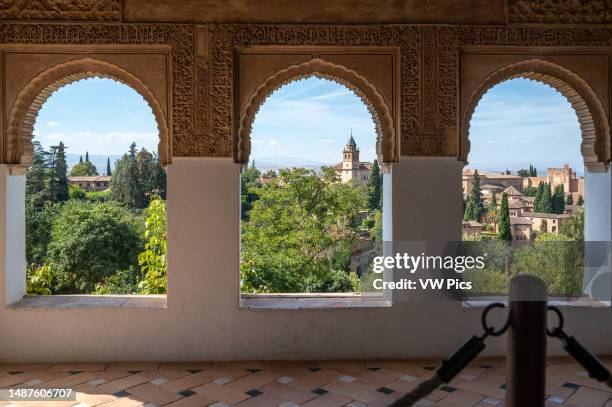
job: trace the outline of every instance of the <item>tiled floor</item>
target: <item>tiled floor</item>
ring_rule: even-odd
[[[14,402],[0,401],[0,406],[102,406],[106,407],[167,406],[177,407],[220,406],[323,406],[384,406],[414,387],[422,380],[431,376],[437,361],[333,361],[329,362],[197,363],[95,363],[61,364],[0,364],[0,389],[17,388],[72,388],[76,395],[76,401],[50,402]],[[462,372],[452,383],[441,387],[417,405],[458,407],[469,406],[504,406],[505,371],[503,359],[481,359]],[[547,372],[547,406],[600,407],[612,407],[612,389],[587,377],[581,368],[566,358],[551,358]],[[612,357],[602,358],[610,367]]]

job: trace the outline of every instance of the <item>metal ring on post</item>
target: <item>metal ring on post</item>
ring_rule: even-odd
[[[553,306],[548,306],[547,309],[549,311],[553,311],[557,316],[559,321],[558,326],[552,329],[553,330],[548,329],[548,325],[547,328],[547,334],[552,337],[560,337],[564,336],[562,335],[564,324],[564,319],[563,315],[559,309],[557,307]]]
[[[505,308],[505,305],[502,303],[492,303],[487,306],[483,311],[481,317],[481,323],[483,328],[485,332],[485,336],[491,335],[496,337],[504,334],[508,328],[509,324],[509,318],[507,318],[505,324],[500,328],[496,331],[494,327],[488,325],[487,321],[487,317],[490,311],[495,308]]]

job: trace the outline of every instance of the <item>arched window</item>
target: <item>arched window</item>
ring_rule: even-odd
[[[466,223],[478,227],[476,234],[464,235],[464,240],[484,241],[490,255],[498,255],[509,260],[465,275],[474,281],[474,292],[505,294],[509,278],[518,273],[531,273],[541,278],[548,284],[550,296],[591,296],[588,286],[593,282],[583,261],[589,244],[588,226],[585,236],[585,227],[597,212],[584,203],[589,201],[587,179],[592,172],[606,171],[605,165],[598,161],[599,145],[607,144],[590,131],[597,128],[585,102],[580,102],[580,95],[566,82],[546,75],[531,73],[514,74],[490,84],[478,101],[468,123],[463,124],[469,128],[469,145],[468,166],[463,170],[462,183],[464,198],[464,232]],[[510,242],[521,241],[506,249],[504,241]]]
[[[26,173],[25,197],[26,219],[26,285],[28,294],[158,294],[166,291],[165,213],[166,177],[158,150],[160,143],[159,123],[151,106],[142,94],[124,83],[101,75],[74,75],[53,84],[51,92],[36,97],[32,108],[37,117],[33,124],[32,159]]]
[[[377,130],[373,118],[364,102],[344,84],[312,76],[302,80],[290,81],[270,95],[261,106],[252,125],[250,158],[242,173],[241,268],[241,292],[250,293],[354,292],[360,290],[359,278],[367,274],[374,256],[382,249],[382,171],[377,160]]]

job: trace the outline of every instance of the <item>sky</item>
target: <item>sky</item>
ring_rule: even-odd
[[[332,81],[312,77],[290,83],[275,91],[264,103],[255,118],[252,129],[252,158],[259,164],[285,164],[289,163],[332,164],[341,161],[343,148],[351,132],[361,152],[361,161],[372,161],[375,157],[375,127],[371,116],[363,102],[345,86]],[[471,150],[468,158],[469,166],[486,170],[516,170],[534,164],[539,168],[567,163],[582,173],[579,125],[575,114],[567,100],[555,90],[543,84],[525,79],[514,79],[497,85],[487,92],[478,104],[472,119],[470,130]],[[155,151],[158,140],[157,126],[152,111],[144,99],[128,86],[109,79],[93,79],[81,80],[63,87],[51,95],[41,109],[35,125],[35,137],[47,148],[61,141],[65,142],[69,154],[122,155],[133,140],[139,146]]]
[[[144,147],[151,151],[157,151],[158,133],[156,121],[149,105],[138,93],[128,86],[110,79],[91,78],[72,83],[60,88],[49,97],[40,110],[34,128],[34,136],[45,148],[63,141],[67,148],[67,153],[82,155],[88,150],[90,154],[101,155],[123,155],[133,140],[140,147]]]

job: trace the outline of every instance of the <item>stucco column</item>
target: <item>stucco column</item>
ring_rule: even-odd
[[[583,285],[585,294],[597,300],[609,301],[612,297],[611,259],[612,251],[612,169],[608,168],[606,172],[597,173],[591,172],[585,172],[585,203],[584,207],[585,213],[585,261]]]
[[[0,203],[2,207],[0,211],[0,228],[2,232],[0,257],[2,261],[3,269],[4,291],[0,291],[0,295],[3,295],[4,304],[10,304],[16,302],[24,296],[26,291],[25,228],[25,175],[9,175],[8,165],[0,165]]]

